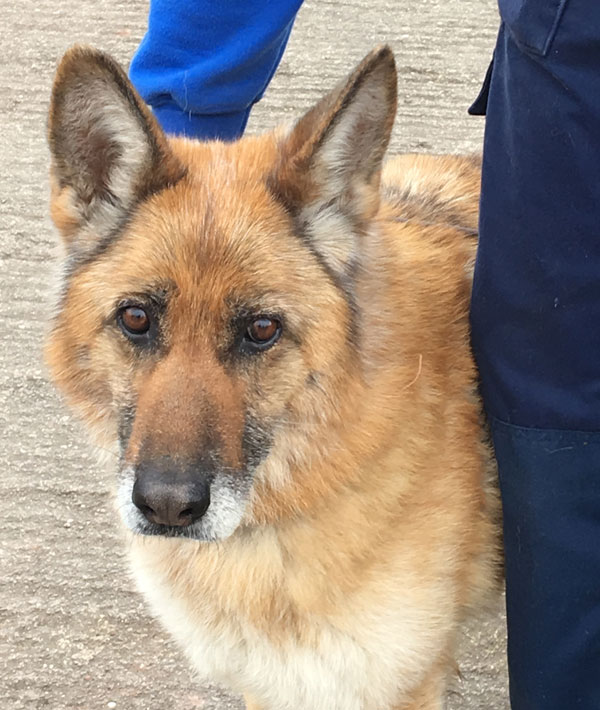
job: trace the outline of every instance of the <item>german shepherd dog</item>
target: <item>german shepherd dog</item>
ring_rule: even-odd
[[[131,560],[140,589],[202,676],[243,694],[250,710],[440,710],[453,668],[453,648],[462,614],[493,587],[497,554],[494,495],[485,484],[493,464],[486,438],[469,340],[468,313],[475,250],[480,166],[476,158],[403,156],[382,165],[396,110],[396,72],[392,50],[382,46],[368,55],[350,76],[291,127],[229,143],[167,138],[118,65],[104,53],[76,46],[63,57],[54,84],[49,123],[53,218],[65,245],[64,283],[45,351],[53,379],[101,445],[119,452],[118,506],[131,538]]]

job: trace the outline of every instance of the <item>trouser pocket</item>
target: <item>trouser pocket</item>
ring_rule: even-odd
[[[549,51],[559,26],[566,5],[569,0],[498,0],[500,15],[507,29],[515,41],[522,49],[544,57]]]

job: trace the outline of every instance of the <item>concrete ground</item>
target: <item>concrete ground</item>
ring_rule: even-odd
[[[0,70],[0,283],[0,459],[4,464],[0,482],[1,509],[0,562],[0,695],[4,710],[39,709],[200,710],[241,708],[239,700],[195,682],[183,658],[159,625],[150,618],[126,571],[117,520],[111,506],[111,465],[100,467],[87,447],[85,437],[48,384],[39,353],[49,316],[55,237],[47,215],[47,151],[45,141],[46,109],[55,64],[65,49],[76,41],[106,49],[126,64],[143,34],[147,10],[147,0],[3,0],[0,9],[3,43]],[[308,0],[302,9],[281,68],[261,104],[254,111],[248,130],[257,132],[297,115],[349,70],[375,43],[388,42],[396,49],[400,75],[400,105],[392,151],[480,151],[483,119],[466,117],[466,107],[476,95],[492,51],[497,22],[494,0]],[[499,603],[493,613],[473,621],[465,633],[460,659],[462,676],[448,702],[450,710],[504,710],[508,707],[504,653],[505,641]]]

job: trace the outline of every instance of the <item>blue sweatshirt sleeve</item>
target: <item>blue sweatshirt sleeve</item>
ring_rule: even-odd
[[[302,0],[151,0],[148,29],[130,65],[130,78],[143,98],[150,106],[167,133],[207,139],[218,138],[231,141],[243,133],[252,105],[261,98],[280,61]]]

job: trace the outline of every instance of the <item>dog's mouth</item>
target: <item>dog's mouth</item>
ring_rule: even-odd
[[[158,536],[172,538],[181,538],[209,542],[214,542],[222,539],[213,533],[211,537],[205,526],[194,524],[183,526],[162,525],[141,520],[134,527],[129,526],[134,533],[145,536]]]
[[[240,525],[248,504],[252,482],[252,476],[219,474],[210,482],[210,502],[197,517],[185,510],[175,524],[171,524],[170,516],[162,516],[165,521],[157,520],[153,509],[145,510],[143,505],[136,504],[136,500],[134,484],[135,478],[133,470],[128,467],[121,473],[117,496],[117,506],[123,522],[133,533],[144,536],[178,538],[207,542],[221,541],[230,537]],[[168,496],[168,487],[164,488]]]

